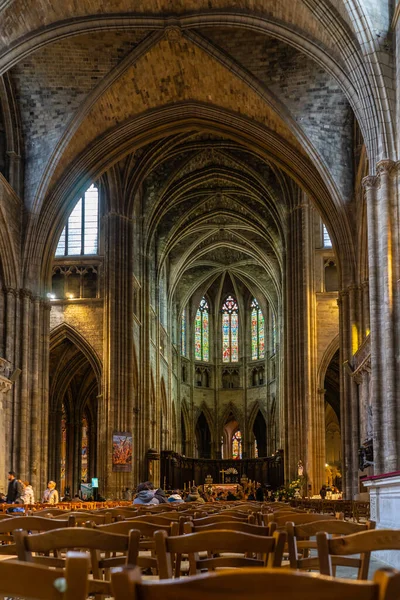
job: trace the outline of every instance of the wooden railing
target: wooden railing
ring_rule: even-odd
[[[352,518],[358,522],[362,519],[369,519],[370,515],[370,503],[361,501],[335,500],[303,499],[291,500],[290,505],[294,507],[300,507],[313,512],[330,514],[343,513],[345,518]]]

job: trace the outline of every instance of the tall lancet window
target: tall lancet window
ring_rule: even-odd
[[[181,316],[181,355],[186,357],[187,353],[186,338],[187,331],[186,333],[186,309],[184,309]]]
[[[93,255],[98,253],[98,213],[99,215],[98,189],[92,184],[86,191],[76,204],[69,217],[67,223],[62,232],[57,246],[55,256],[70,256]]]
[[[238,313],[238,306],[236,301],[232,296],[228,296],[225,300],[222,307],[222,346],[223,362],[238,362],[239,358],[238,329],[239,322]]]
[[[198,360],[208,362],[209,360],[209,307],[206,299],[203,297],[196,313],[195,324],[195,359]]]
[[[254,298],[251,304],[251,336],[252,358],[254,360],[263,359],[265,354],[265,350],[264,321],[264,317],[261,309],[256,299]]]

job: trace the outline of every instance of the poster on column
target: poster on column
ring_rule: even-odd
[[[130,472],[132,468],[132,436],[130,432],[113,432],[113,445],[112,466],[113,472]]]

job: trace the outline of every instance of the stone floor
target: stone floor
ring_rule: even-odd
[[[374,574],[376,570],[390,567],[387,564],[382,562],[376,558],[372,555],[371,557],[369,571],[368,575],[368,579],[373,579]],[[337,569],[336,576],[341,578],[356,579],[357,577],[356,570],[352,568],[344,567],[338,567]]]

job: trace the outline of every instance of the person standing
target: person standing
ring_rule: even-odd
[[[10,471],[8,475],[8,482],[9,480],[7,495],[7,501],[6,499],[7,504],[23,504],[23,492],[24,492],[22,483],[18,480],[14,471]]]
[[[260,483],[257,483],[256,494],[256,501],[261,502],[265,501],[264,500],[264,493],[262,487]]]
[[[56,488],[56,483],[53,481],[49,481],[48,484],[47,488],[44,492],[43,496],[42,503],[57,504],[58,504],[59,500],[59,498],[58,491],[54,488]]]
[[[24,504],[33,504],[35,503],[34,496],[34,492],[32,487],[28,480],[23,482],[24,486],[24,494],[23,498],[24,500]]]

